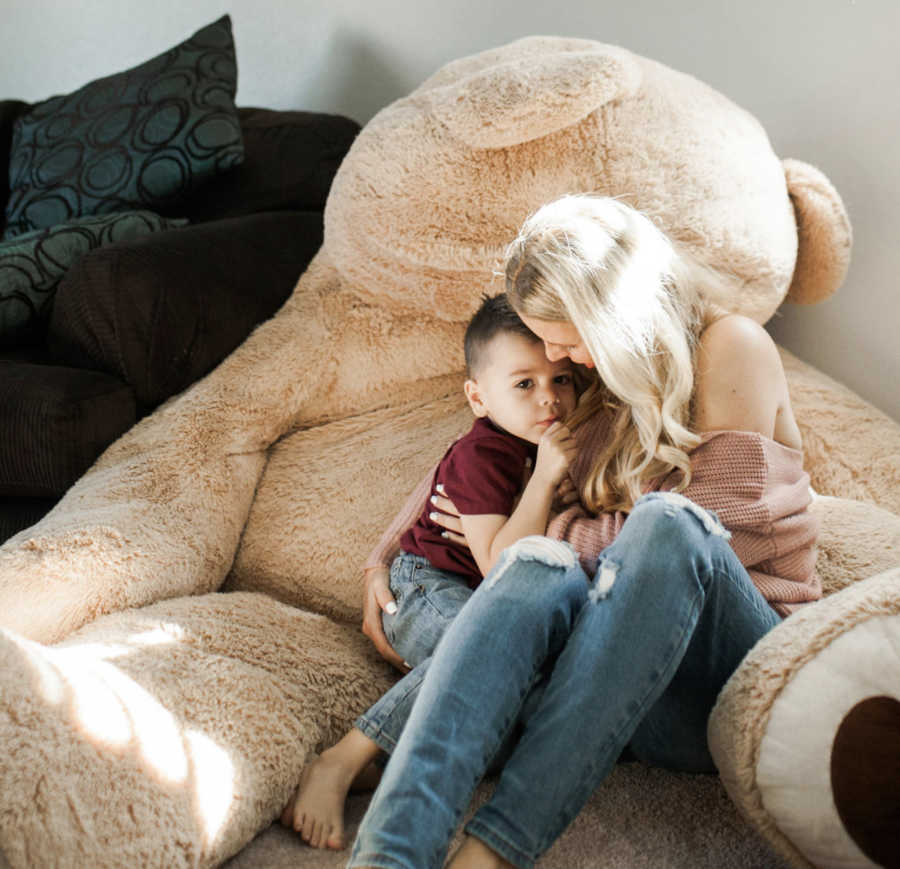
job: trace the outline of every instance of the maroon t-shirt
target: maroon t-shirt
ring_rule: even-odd
[[[468,433],[451,445],[435,472],[431,489],[434,494],[437,484],[442,483],[446,494],[462,515],[511,515],[516,498],[521,493],[526,458],[536,459],[537,446],[500,429],[484,416],[477,419]],[[428,514],[435,509],[427,503],[416,523],[401,538],[400,545],[403,550],[426,558],[434,567],[458,573],[469,578],[469,585],[474,588],[480,583],[482,576],[473,557],[468,549],[441,536],[444,529],[432,521]]]

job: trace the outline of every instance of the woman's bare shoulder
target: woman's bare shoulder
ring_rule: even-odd
[[[714,321],[705,328],[700,337],[700,346],[708,355],[742,356],[749,359],[754,357],[758,359],[772,355],[778,357],[777,348],[768,333],[760,324],[748,317],[737,314],[728,314]]]
[[[793,419],[782,362],[775,343],[762,326],[749,318],[739,315],[727,315],[710,324],[700,336],[695,374],[694,425],[697,432],[726,429],[754,431],[792,446],[800,447],[800,436]]]

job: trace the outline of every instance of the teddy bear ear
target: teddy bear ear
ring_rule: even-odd
[[[475,148],[502,148],[537,139],[572,125],[613,99],[627,96],[637,88],[641,78],[640,67],[626,50],[586,40],[567,40],[533,37],[517,41],[495,53],[474,68],[459,64],[440,80],[429,80],[433,115],[458,139]]]
[[[788,159],[783,161],[788,191],[796,218],[798,237],[798,252],[793,276],[787,298],[797,304],[814,304],[827,298],[839,288],[845,278],[849,264],[852,241],[852,230],[848,215],[841,198],[826,176],[816,168],[799,160]]]

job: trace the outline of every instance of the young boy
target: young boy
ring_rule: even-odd
[[[545,533],[552,502],[576,449],[574,439],[562,421],[574,408],[577,401],[570,360],[548,361],[541,341],[528,330],[502,294],[484,299],[464,335],[467,374],[464,390],[476,418],[471,430],[451,446],[436,469],[431,489],[446,495],[457,508],[469,548],[454,542],[430,517],[429,506],[400,540],[401,552],[391,565],[390,584],[398,609],[384,618],[384,630],[394,649],[413,667],[429,658],[445,629],[506,547],[525,536]],[[403,679],[334,746],[317,757],[305,769],[296,792],[283,811],[281,822],[296,829],[312,847],[343,848],[343,808],[348,791],[381,751],[377,742],[364,732],[380,717],[377,708],[396,708],[389,699]],[[533,462],[534,470],[523,490],[525,471]]]

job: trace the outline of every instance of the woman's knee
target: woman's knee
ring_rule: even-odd
[[[647,515],[656,519],[664,518],[669,519],[673,518],[696,524],[706,534],[722,538],[726,540],[730,538],[730,534],[715,514],[699,505],[680,493],[668,491],[658,491],[645,494],[637,500],[632,511],[632,517],[636,514]]]
[[[487,575],[478,590],[480,594],[501,597],[517,606],[544,606],[547,601],[558,601],[561,597],[583,599],[587,586],[587,579],[580,565],[577,554],[570,544],[542,536],[533,535],[521,539],[505,549],[492,570]]]
[[[731,551],[728,542],[730,534],[715,515],[679,494],[667,492],[654,492],[643,496],[636,502],[617,539],[601,556],[598,568],[598,579],[616,572],[627,564],[632,571],[641,574],[645,583],[654,579],[670,584],[680,577],[689,582],[699,574],[708,577],[714,573],[710,568],[715,560]]]
[[[684,496],[674,492],[653,492],[644,495],[636,502],[623,528],[623,533],[627,531],[629,535],[637,535],[645,545],[650,542],[664,545],[667,552],[690,551],[710,545],[717,546],[727,542],[731,536],[714,513],[705,509]]]

